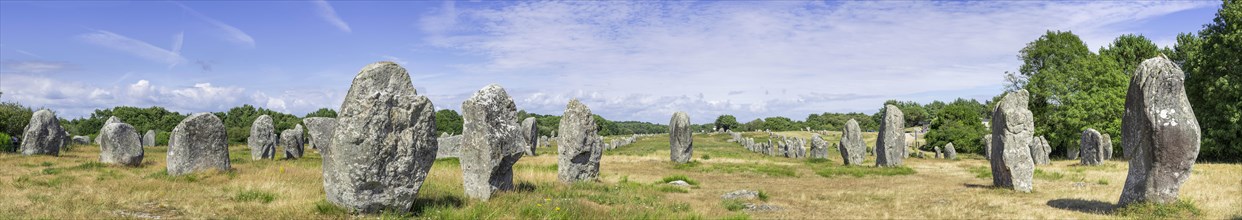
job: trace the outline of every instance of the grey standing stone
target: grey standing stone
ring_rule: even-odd
[[[20,147],[21,151],[23,155],[30,155],[41,154],[46,155],[59,156],[60,150],[65,144],[67,138],[58,118],[54,113],[46,109],[42,109],[33,113],[27,126],[25,127]]]
[[[985,134],[982,140],[982,144],[985,146],[983,148],[985,152],[985,159],[990,161],[991,159],[993,142],[992,138],[992,134]]]
[[[670,120],[669,126],[670,150],[670,156],[671,160],[677,163],[685,163],[691,161],[693,150],[693,142],[692,133],[690,127],[690,120],[687,113],[679,111],[674,113]]]
[[[1201,131],[1194,112],[1186,96],[1184,86],[1184,74],[1176,64],[1162,55],[1142,62],[1131,79],[1127,95],[1122,123],[1122,146],[1130,154],[1128,175],[1118,204],[1122,206],[1138,202],[1169,203],[1176,201],[1181,187],[1192,174],[1192,168],[1200,150],[1201,139]]]
[[[284,158],[291,159],[302,158],[304,151],[304,144],[305,140],[303,134],[303,127],[299,124],[292,128],[281,132],[280,139],[280,144],[284,150]]]
[[[267,115],[261,115],[254,120],[252,124],[247,142],[250,149],[250,153],[253,160],[270,159],[275,158],[276,146],[278,141],[278,137],[275,130],[273,121],[271,117]]]
[[[597,134],[596,126],[590,109],[576,99],[572,99],[567,105],[559,125],[558,148],[558,181],[569,183],[583,181],[593,181],[599,174],[599,167],[602,154],[602,139]]]
[[[309,139],[308,143],[312,149],[318,150],[320,154],[327,154],[327,146],[331,144],[331,139],[336,130],[337,121],[335,118],[319,117],[310,117],[303,119],[303,122],[306,126],[308,138]]]
[[[522,143],[527,145],[523,147],[524,152],[528,155],[534,156],[541,140],[539,139],[538,134],[538,128],[535,117],[529,117],[524,119],[520,125],[521,136],[523,139]]]
[[[945,158],[951,160],[956,160],[957,158],[957,153],[953,145],[953,143],[949,143],[945,145],[944,150]]]
[[[436,156],[436,159],[451,158],[459,158],[462,141],[461,142],[462,136],[460,135],[452,135],[450,136],[437,138],[438,148]]]
[[[1102,164],[1103,158],[1103,152],[1100,145],[1104,142],[1102,137],[1098,131],[1090,128],[1082,132],[1080,143],[1081,144],[1080,151],[1080,164],[1085,165],[1098,165]]]
[[[867,147],[862,137],[862,132],[856,120],[850,118],[844,127],[840,141],[839,149],[845,165],[862,165],[867,151]]]
[[[328,153],[323,155],[324,190],[328,201],[356,212],[375,213],[384,210],[394,210],[398,212],[406,212],[412,209],[419,190],[435,159],[437,149],[434,106],[425,96],[418,95],[406,70],[393,62],[377,62],[366,66],[356,74],[338,113],[336,130],[332,133],[331,144],[326,146]]]
[[[199,171],[214,170],[226,171],[231,169],[225,128],[221,120],[212,113],[197,113],[182,120],[173,130],[170,135],[168,151],[166,158],[168,175],[176,176]]]
[[[99,134],[100,144],[100,162],[104,163],[125,165],[126,166],[140,166],[144,156],[144,150],[140,139],[137,134],[137,130],[128,124],[122,123],[113,123],[105,125],[104,133]]]
[[[934,158],[940,159],[941,157],[942,159],[942,151],[941,147],[937,146],[938,147],[934,147]]]
[[[516,106],[508,94],[500,85],[490,84],[480,90],[462,103],[463,132],[460,162],[463,175],[463,182],[465,193],[468,197],[486,201],[496,192],[514,189],[512,167],[524,154],[531,143],[525,141],[532,138],[524,137],[530,128],[519,127],[515,120],[517,111]]]
[[[1102,142],[1101,143],[1100,148],[1102,152],[1103,156],[1103,160],[1111,160],[1113,155],[1113,147],[1112,140],[1110,135],[1106,133],[1101,133]]]
[[[1029,192],[1033,189],[1032,181],[1034,166],[1031,155],[1030,146],[1033,138],[1034,128],[1033,115],[1028,108],[1028,93],[1025,89],[1013,92],[1009,92],[1001,99],[992,115],[992,135],[991,158],[990,163],[993,176],[993,185],[1000,187],[1009,188],[1022,192]]]
[[[876,166],[887,167],[902,165],[902,160],[906,157],[904,127],[904,115],[900,109],[893,105],[886,105],[884,111],[876,146],[877,150],[876,161]]]
[[[111,116],[104,122],[103,126],[104,125],[115,123],[125,123],[122,121],[118,117],[112,116]],[[97,138],[95,140],[95,144],[98,145],[102,144],[101,143],[101,140]],[[100,129],[99,133],[100,134],[104,133],[103,128],[105,127],[101,127],[101,131]]]
[[[86,136],[73,136],[71,140],[72,140],[74,144],[85,145],[91,143],[91,141],[90,137]]]
[[[811,148],[809,157],[817,159],[827,159],[828,153],[828,143],[824,140],[822,138],[819,134],[813,134],[811,140]]]
[[[145,147],[152,147],[156,145],[155,143],[155,139],[156,133],[154,130],[148,130],[142,137],[142,146]]]
[[[1051,163],[1048,156],[1047,148],[1043,147],[1047,145],[1047,144],[1044,140],[1042,135],[1033,139],[1030,148],[1030,152],[1034,165],[1046,165]]]

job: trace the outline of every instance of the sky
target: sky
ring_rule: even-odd
[[[709,123],[722,114],[734,115],[742,122],[775,115],[803,121],[808,114],[830,112],[875,113],[886,100],[949,101],[959,98],[987,100],[1001,92],[1005,72],[1019,69],[1018,50],[1050,30],[1072,31],[1095,51],[1122,34],[1142,34],[1161,47],[1174,45],[1177,33],[1198,31],[1214,17],[1220,1],[984,1],[850,1],[840,2],[800,1],[569,2],[225,1],[47,1],[29,2],[0,0],[0,100],[56,111],[61,118],[87,117],[95,110],[117,106],[160,107],[183,113],[218,112],[246,104],[301,116],[321,108],[338,109],[357,71],[371,62],[394,61],[407,69],[419,94],[429,97],[437,109],[460,110],[460,103],[488,84],[502,85],[520,109],[539,114],[561,114],[570,99],[578,98],[600,116],[616,121],[667,122],[675,111],[687,111],[694,123]]]

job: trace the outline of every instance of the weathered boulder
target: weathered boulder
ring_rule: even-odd
[[[462,140],[462,135],[449,135],[451,136],[441,137],[437,138],[438,149],[436,155],[436,159],[451,158],[459,158],[460,154],[460,150],[462,143],[461,138]]]
[[[992,136],[991,157],[990,161],[994,186],[1009,188],[1022,192],[1029,192],[1033,189],[1032,182],[1034,164],[1032,160],[1030,146],[1033,138],[1034,128],[1033,115],[1028,108],[1028,93],[1025,89],[1007,93],[999,102],[992,115]]]
[[[862,132],[856,120],[850,119],[844,127],[838,150],[841,154],[845,165],[862,165],[867,151],[867,147],[862,137]]]
[[[109,118],[102,124],[105,125],[115,123],[124,123],[122,120],[117,117],[113,116],[109,116]],[[96,137],[95,142],[96,146],[101,144],[101,140],[97,138]],[[104,133],[103,128],[105,128],[101,126],[101,130],[99,131],[99,135],[100,134]]]
[[[828,143],[824,140],[822,138],[819,134],[813,134],[811,140],[811,144],[810,142],[811,147],[809,155],[810,158],[821,159],[827,159],[828,153]]]
[[[327,146],[331,144],[331,138],[335,132],[337,121],[335,118],[319,117],[310,117],[303,119],[303,124],[305,124],[309,141],[307,144],[313,149],[317,150],[321,154],[327,154],[326,150]]]
[[[957,153],[953,145],[953,143],[949,143],[945,145],[944,150],[944,156],[946,159],[955,160],[957,159]]]
[[[1128,175],[1118,204],[1122,206],[1138,202],[1169,203],[1176,201],[1182,184],[1191,176],[1194,163],[1200,150],[1201,139],[1201,131],[1194,112],[1186,96],[1184,85],[1184,74],[1176,64],[1162,55],[1142,62],[1131,79],[1127,94],[1122,124],[1122,148],[1130,154]]]
[[[671,160],[677,163],[685,163],[691,161],[693,150],[693,141],[690,120],[687,113],[679,111],[674,113],[670,120],[669,126],[670,152],[670,156]]]
[[[73,144],[84,145],[88,144],[92,141],[91,140],[89,136],[73,136],[71,139],[73,143]]]
[[[1101,143],[1100,148],[1102,152],[1103,158],[1103,160],[1111,160],[1113,155],[1113,147],[1112,140],[1110,135],[1106,133],[1101,133]]]
[[[744,190],[739,190],[723,194],[720,198],[728,200],[731,199],[739,199],[744,200],[755,199],[759,197],[759,192],[751,190],[747,190],[743,189]]]
[[[934,158],[940,159],[941,157],[942,159],[942,151],[941,147],[937,146],[935,147],[934,148]]]
[[[1103,158],[1103,152],[1100,145],[1104,142],[1102,137],[1099,132],[1094,129],[1089,128],[1082,133],[1080,141],[1080,164],[1085,165],[1098,165],[1102,164]]]
[[[280,144],[284,150],[284,158],[291,159],[301,158],[303,156],[304,150],[305,139],[303,135],[303,127],[299,124],[293,128],[282,131],[280,135]]]
[[[535,117],[528,117],[521,122],[520,127],[521,134],[520,137],[523,138],[522,143],[526,145],[523,148],[525,154],[528,155],[534,156],[541,140],[539,139],[538,134],[538,128]]]
[[[41,154],[46,155],[59,156],[61,147],[65,146],[67,137],[65,135],[65,130],[61,127],[59,119],[51,110],[43,109],[33,113],[27,125],[24,129],[20,148],[23,155],[30,155]]]
[[[1044,147],[1048,144],[1044,141],[1043,136],[1040,136],[1033,139],[1030,148],[1032,160],[1035,165],[1046,165],[1051,163],[1048,157],[1048,148]]]
[[[197,113],[182,120],[173,130],[170,135],[168,151],[166,158],[168,175],[176,176],[199,171],[212,170],[227,170],[231,169],[225,128],[221,120],[212,113]]]
[[[261,115],[254,120],[252,124],[247,142],[250,149],[250,153],[253,160],[270,159],[275,158],[276,146],[279,140],[275,130],[272,118],[267,115]]]
[[[983,148],[985,152],[985,159],[990,161],[991,159],[993,142],[992,138],[992,134],[985,134],[982,140]]]
[[[903,158],[907,156],[904,131],[904,115],[900,109],[893,105],[885,105],[883,116],[876,145],[877,150],[876,161],[876,166],[886,167],[895,166],[901,166]]]
[[[141,143],[142,142],[142,147],[152,147],[156,145],[155,143],[156,137],[156,132],[153,130],[148,130],[142,137]]]
[[[568,183],[582,181],[592,181],[599,175],[599,167],[603,149],[602,138],[597,135],[596,126],[590,108],[573,98],[568,104],[562,116],[559,127],[558,148],[558,180]]]
[[[532,138],[524,137],[530,128],[519,127],[515,120],[517,110],[515,104],[505,90],[497,84],[490,84],[480,90],[462,103],[463,130],[460,162],[463,175],[463,182],[465,193],[468,197],[486,201],[497,191],[511,190],[514,188],[512,167],[525,153],[531,143],[525,141]]]
[[[112,123],[107,125],[101,130],[106,132],[99,134],[100,146],[100,163],[118,164],[128,166],[140,166],[144,156],[144,150],[140,139],[135,128],[128,124],[124,123]]]

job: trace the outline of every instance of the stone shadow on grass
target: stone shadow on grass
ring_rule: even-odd
[[[440,195],[442,196],[428,197],[424,197],[420,196],[414,200],[414,204],[409,213],[414,216],[421,216],[426,210],[438,207],[445,207],[460,208],[465,204],[465,200],[459,197],[450,195]]]
[[[1115,205],[1111,203],[1099,201],[1078,199],[1055,199],[1047,202],[1048,206],[1060,209],[1075,211],[1092,214],[1111,214],[1115,209]]]
[[[988,189],[999,188],[992,185],[975,184],[965,183],[962,185],[968,188],[979,188]]]

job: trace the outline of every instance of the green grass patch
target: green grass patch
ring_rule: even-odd
[[[1044,180],[1059,180],[1064,178],[1065,176],[1064,174],[1057,172],[1050,171],[1046,171],[1039,169],[1035,169],[1033,175],[1034,178]],[[989,171],[989,175],[990,177],[990,173]]]
[[[679,174],[677,175],[667,176],[662,179],[661,181],[657,182],[657,184],[665,184],[670,182],[679,180],[684,181],[689,184],[693,186],[697,186],[700,184],[695,180],[694,180],[684,175]]]
[[[814,158],[806,160],[807,163],[812,164],[821,164],[833,162],[831,160],[824,158]]]
[[[673,169],[677,169],[684,170],[692,169],[700,167],[701,163],[701,162],[693,160],[685,163],[674,163],[673,165]]]
[[[765,202],[769,200],[769,198],[770,198],[768,194],[761,190],[759,191],[758,192],[758,197],[761,201],[765,201]]]
[[[344,215],[349,214],[349,210],[342,207],[336,205],[326,200],[317,201],[314,205],[315,205],[315,209],[318,214],[327,215]]]
[[[657,188],[657,190],[661,192],[672,193],[687,193],[690,192],[686,189],[682,187],[669,185],[662,185]]]
[[[40,163],[40,166],[46,167],[50,167],[54,165],[54,163],[50,162],[45,162],[47,161]]]
[[[435,160],[433,166],[460,166],[460,162],[458,158],[441,158]]]
[[[258,190],[242,190],[235,195],[233,199],[240,202],[248,202],[255,201],[266,204],[272,202],[277,197],[274,193]]]
[[[975,177],[982,179],[988,179],[992,178],[992,175],[991,170],[989,167],[979,166],[975,166],[973,167],[969,167],[968,166],[967,171],[973,174],[975,174]]]
[[[90,162],[86,162],[73,167],[73,169],[78,170],[90,170],[102,168],[107,167],[107,164],[106,164],[99,162],[92,161]]]
[[[726,209],[730,211],[737,211],[741,210],[745,208],[745,205],[743,201],[735,199],[726,199],[721,202],[721,205]]]
[[[1098,181],[1097,179],[1097,184],[1102,185],[1109,185],[1109,181],[1105,179],[1099,179]]]
[[[1180,200],[1175,202],[1167,204],[1160,204],[1147,202],[1131,204],[1115,210],[1115,214],[1123,217],[1135,219],[1195,219],[1203,216],[1202,210],[1196,207],[1193,201],[1185,200]]]
[[[702,160],[710,160],[712,157],[708,154],[703,154],[701,157]]]
[[[56,175],[62,173],[63,173],[63,169],[59,168],[44,168],[46,169],[42,169],[41,173],[45,175]]]
[[[816,174],[825,177],[851,176],[855,177],[876,176],[886,176],[909,175],[916,173],[912,168],[902,166],[896,167],[876,167],[854,166],[821,166],[819,167],[812,167]]]

